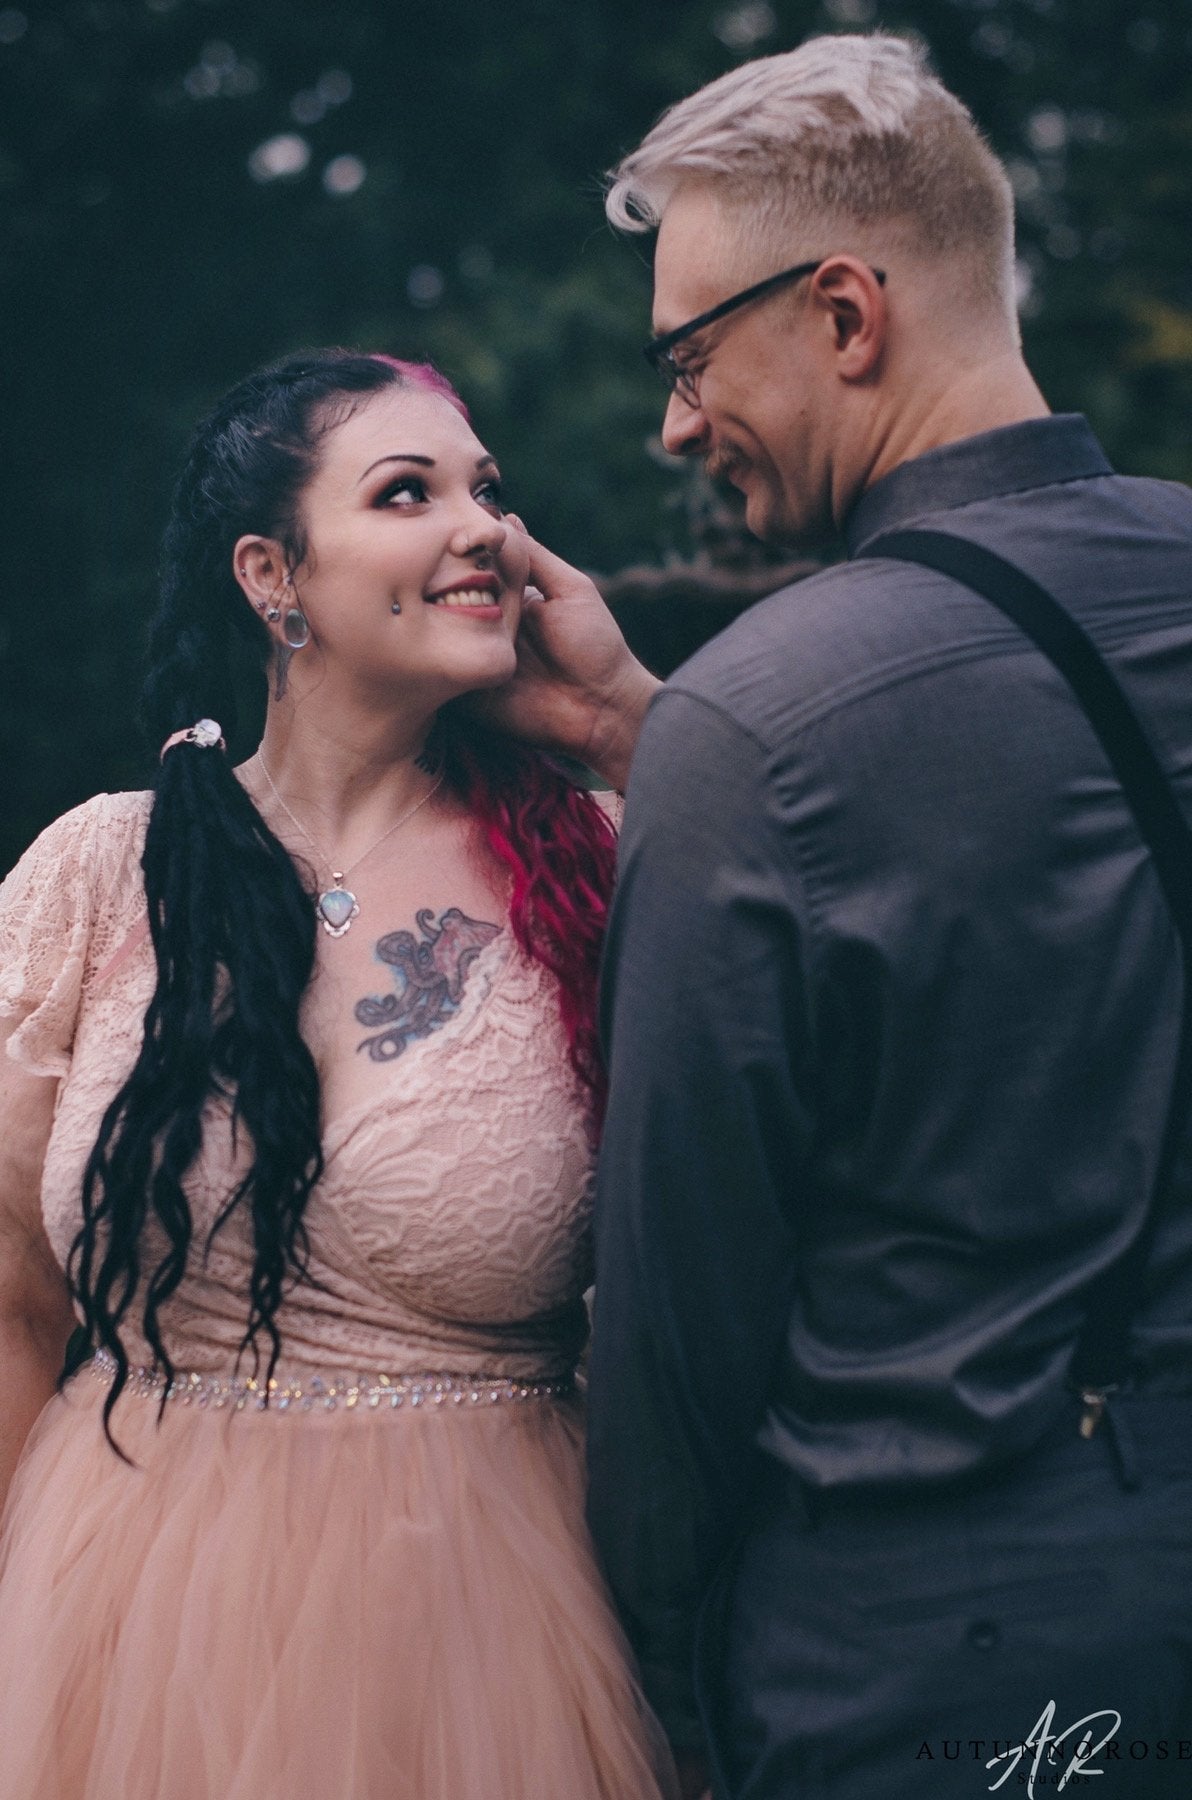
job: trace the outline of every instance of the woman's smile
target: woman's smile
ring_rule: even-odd
[[[465,612],[475,618],[498,619],[504,617],[499,601],[503,585],[495,574],[488,572],[472,572],[457,584],[426,596],[427,603],[441,608]]]

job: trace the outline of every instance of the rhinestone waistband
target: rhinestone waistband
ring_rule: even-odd
[[[567,1396],[575,1390],[573,1377],[534,1381],[452,1372],[422,1372],[392,1376],[381,1374],[310,1376],[295,1380],[262,1382],[250,1377],[223,1378],[194,1372],[176,1374],[168,1382],[162,1372],[135,1366],[130,1369],[126,1393],[214,1409],[273,1411],[366,1410],[453,1406],[478,1408],[495,1404]],[[87,1367],[95,1379],[110,1384],[117,1369],[113,1355],[99,1348]]]

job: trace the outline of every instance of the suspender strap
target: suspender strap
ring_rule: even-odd
[[[1159,1214],[1169,1191],[1192,1105],[1192,835],[1152,744],[1117,679],[1086,632],[1048,591],[1011,562],[970,540],[935,531],[908,529],[887,533],[867,543],[862,554],[922,564],[961,583],[983,596],[1019,627],[1066,679],[1110,762],[1148,848],[1180,940],[1185,974],[1180,1045],[1154,1187],[1141,1228],[1128,1250],[1095,1281],[1089,1291],[1085,1325],[1073,1359],[1073,1376],[1082,1387],[1106,1389],[1128,1380],[1130,1327],[1138,1308]]]

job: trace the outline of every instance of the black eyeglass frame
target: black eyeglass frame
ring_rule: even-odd
[[[651,340],[643,349],[644,358],[671,390],[678,392],[693,405],[698,401],[693,378],[673,359],[672,352],[677,343],[781,285],[814,274],[828,258],[822,257],[792,266],[748,287],[674,329]],[[874,267],[871,271],[881,286],[886,283],[886,271]],[[691,395],[684,391],[685,379]]]

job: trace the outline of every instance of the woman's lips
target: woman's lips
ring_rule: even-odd
[[[428,603],[443,608],[490,613],[500,613],[501,609],[496,603],[493,593],[489,589],[467,588],[460,588],[432,597]]]
[[[428,605],[476,620],[501,620],[504,616],[503,609],[499,603],[503,592],[503,582],[494,570],[472,570],[461,573],[453,583],[423,597]]]

